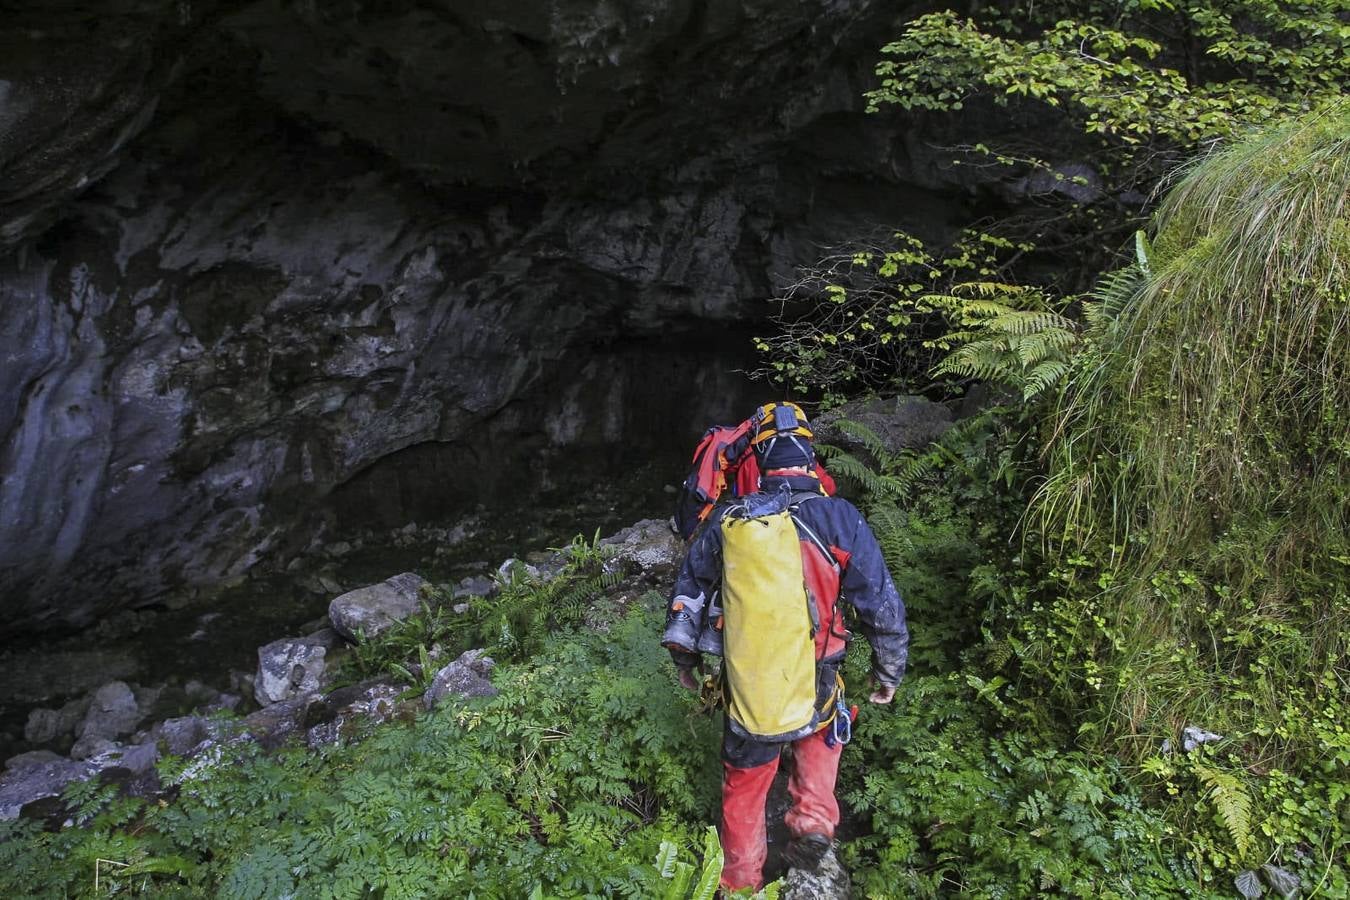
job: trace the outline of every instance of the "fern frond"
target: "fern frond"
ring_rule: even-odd
[[[1070,332],[1075,328],[1073,322],[1065,317],[1049,311],[1036,311],[1012,310],[985,321],[982,326],[985,330],[1017,335],[1026,335],[1054,330]]]
[[[868,494],[876,496],[897,496],[904,493],[903,486],[892,476],[877,472],[850,454],[833,447],[828,457],[831,474],[837,477],[841,476],[852,480]]]
[[[920,455],[915,455],[905,460],[891,475],[899,484],[903,493],[910,494],[917,484],[927,478],[938,466],[940,462],[939,455],[934,452],[928,452]]]
[[[1026,375],[1022,391],[1023,399],[1029,401],[1044,393],[1066,376],[1070,369],[1069,364],[1058,360],[1050,360],[1039,363]]]
[[[1248,859],[1254,840],[1252,829],[1252,800],[1238,776],[1205,765],[1195,765],[1195,772],[1208,789],[1207,797],[1214,805],[1218,818],[1230,835],[1241,859]]]
[[[947,357],[933,370],[935,374],[956,374],[983,380],[1016,380],[1019,373],[1017,369],[1009,365],[1006,346],[994,341],[966,345]]]
[[[874,430],[864,424],[852,420],[840,419],[835,424],[841,431],[861,441],[864,447],[876,460],[883,469],[887,468],[887,463],[894,458],[894,454],[886,447],[884,442]]]
[[[1018,296],[1033,290],[1026,287],[998,282],[980,282],[964,282],[953,287],[952,293],[959,296],[968,295],[987,298],[999,296]]]
[[[964,301],[960,307],[960,311],[964,317],[991,320],[1019,312],[1010,306],[990,300],[978,299]]]

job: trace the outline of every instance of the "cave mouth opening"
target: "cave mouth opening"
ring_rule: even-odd
[[[468,513],[513,519],[532,507],[575,511],[574,531],[616,528],[642,517],[667,516],[698,439],[710,425],[737,423],[775,390],[747,375],[755,366],[749,325],[728,326],[709,339],[672,335],[628,339],[580,357],[488,417],[466,437],[418,442],[382,457],[335,488],[325,501],[335,533],[395,529],[411,523],[453,524]]]
[[[613,533],[643,518],[668,519],[694,447],[705,428],[739,421],[775,390],[745,375],[754,365],[750,325],[729,326],[708,337],[673,329],[660,335],[632,336],[587,350],[484,419],[464,437],[419,441],[381,457],[303,509],[279,497],[278,513],[294,523],[293,552],[266,560],[235,583],[156,598],[149,603],[111,613],[86,630],[10,639],[0,650],[0,697],[0,756],[50,747],[25,740],[24,731],[31,710],[61,706],[114,679],[153,689],[168,685],[164,698],[179,697],[194,679],[218,690],[235,690],[255,664],[257,647],[315,626],[336,594],[410,570],[439,585],[490,572],[503,560]],[[186,710],[164,706],[163,715],[179,715]]]

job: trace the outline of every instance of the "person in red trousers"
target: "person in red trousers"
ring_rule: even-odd
[[[725,855],[721,886],[730,890],[761,887],[766,853],[765,801],[785,743],[792,746],[792,766],[788,785],[792,803],[785,822],[792,839],[786,858],[795,868],[814,869],[832,846],[840,811],[834,794],[840,754],[849,734],[849,713],[843,702],[838,671],[850,637],[843,623],[841,599],[856,609],[859,628],[872,647],[872,704],[889,704],[905,671],[909,640],[904,604],[889,574],[876,539],[860,512],[848,500],[824,495],[817,480],[810,431],[803,413],[793,404],[767,404],[756,413],[759,422],[752,443],[762,473],[758,492],[738,502],[770,504],[776,500],[789,510],[798,533],[808,605],[815,606],[811,619],[815,658],[816,715],[800,730],[769,736],[755,734],[729,712],[725,715],[721,754],[723,770],[721,839]],[[702,653],[720,654],[724,636],[730,648],[733,635],[720,633],[723,621],[720,595],[724,574],[722,519],[734,505],[717,507],[686,553],[673,590],[662,642],[670,650],[682,686],[697,691],[701,686],[694,670],[702,668]],[[742,684],[755,685],[754,673],[740,674]],[[736,682],[727,680],[726,690],[736,692]]]

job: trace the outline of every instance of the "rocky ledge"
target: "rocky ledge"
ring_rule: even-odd
[[[280,638],[258,648],[256,670],[236,676],[225,692],[191,680],[181,688],[173,685],[144,686],[113,679],[57,708],[35,708],[29,715],[24,737],[39,748],[9,758],[0,777],[0,819],[34,816],[58,828],[72,818],[59,796],[69,784],[97,777],[135,796],[158,796],[192,778],[206,777],[226,744],[250,740],[270,751],[295,742],[312,749],[349,739],[385,722],[409,718],[446,702],[496,694],[490,678],[495,662],[481,649],[469,650],[448,661],[438,646],[427,654],[434,672],[409,664],[421,687],[387,676],[334,687],[334,664],[358,642],[368,640],[423,609],[463,615],[472,598],[488,601],[503,584],[522,575],[546,582],[566,566],[568,551],[529,554],[525,560],[509,559],[491,571],[437,589],[414,573],[403,573],[332,598],[328,615],[300,636]],[[622,601],[670,581],[683,549],[667,522],[646,519],[601,541],[607,570],[626,573],[615,593]],[[193,761],[173,785],[163,783],[156,765],[166,755]]]

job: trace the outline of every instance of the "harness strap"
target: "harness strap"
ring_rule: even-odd
[[[794,522],[806,536],[809,541],[823,556],[837,575],[842,570],[838,561],[829,550],[821,538],[794,513],[792,517]]]

